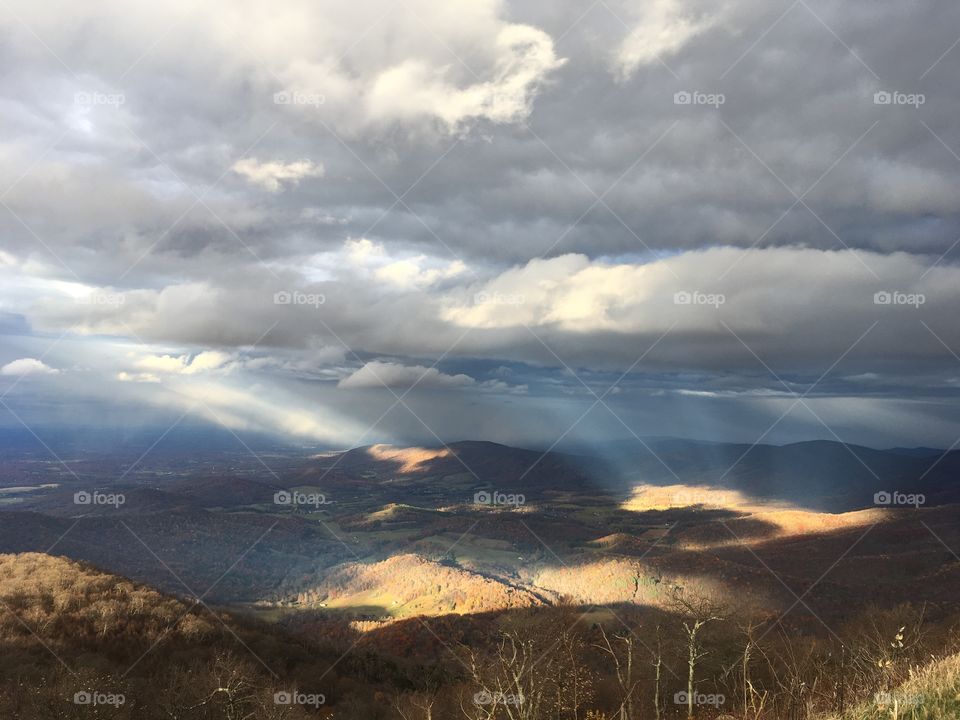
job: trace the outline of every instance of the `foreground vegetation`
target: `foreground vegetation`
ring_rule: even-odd
[[[654,720],[683,717],[788,720],[958,717],[960,684],[957,632],[949,615],[930,616],[926,608],[909,605],[867,611],[827,632],[802,634],[768,616],[743,614],[679,587],[670,587],[671,607],[553,605],[473,615],[407,619],[360,633],[346,623],[287,623],[283,629],[208,608],[201,599],[181,600],[83,564],[39,554],[0,555],[0,717],[36,720],[51,718],[157,718],[187,720],[335,717],[344,720],[436,720],[459,717],[472,720]]]

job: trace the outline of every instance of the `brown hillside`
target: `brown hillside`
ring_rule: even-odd
[[[354,562],[346,563],[331,569],[319,584],[300,592],[297,599],[300,604],[324,603],[331,608],[370,608],[394,615],[483,612],[489,610],[524,607],[543,604],[538,597],[525,589],[513,587],[504,582],[456,567],[425,559],[414,554],[404,554],[370,564]]]

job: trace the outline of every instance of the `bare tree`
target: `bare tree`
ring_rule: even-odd
[[[708,599],[685,594],[683,587],[674,588],[673,605],[676,611],[683,617],[682,626],[684,630],[687,650],[687,698],[688,720],[693,719],[696,694],[696,669],[698,662],[708,654],[701,643],[700,634],[704,627],[710,623],[724,619],[724,614],[721,607]]]
[[[472,702],[461,697],[461,711],[472,720],[491,720],[496,717],[505,717],[509,720],[543,720],[555,707],[558,639],[547,644],[518,631],[502,632],[498,645],[490,657],[481,659],[475,652],[469,651],[466,664],[473,684],[481,689],[473,695]]]
[[[640,681],[635,661],[635,638],[631,631],[613,635],[614,643],[601,625],[600,630],[603,642],[595,645],[611,657],[613,664],[614,674],[619,688],[621,701],[618,714],[619,720],[633,720],[636,716],[634,710],[634,703]]]
[[[219,708],[226,720],[246,720],[257,717],[261,707],[259,689],[251,679],[253,675],[248,666],[231,654],[219,655],[214,661],[212,676],[215,686],[198,702],[188,709],[193,710],[209,706]]]
[[[745,718],[752,717],[756,720],[762,716],[768,694],[766,690],[762,691],[758,690],[754,683],[752,675],[752,665],[755,655],[760,655],[767,659],[763,650],[756,637],[757,631],[765,622],[747,619],[739,626],[744,636],[744,647],[740,663],[740,678],[743,712]]]
[[[565,717],[573,720],[579,720],[585,704],[591,700],[593,695],[593,674],[581,661],[583,646],[582,638],[564,618],[564,626],[568,628],[561,634],[558,652],[554,659],[556,683],[552,683],[556,698],[555,706],[558,719]]]
[[[655,672],[654,701],[655,716],[656,720],[660,720],[661,716],[661,709],[660,705],[661,693],[661,682],[663,663],[661,628],[658,624],[656,631],[656,654],[654,664]]]
[[[403,695],[397,694],[393,703],[394,708],[403,720],[433,720],[433,709],[437,702],[437,692],[416,692]]]

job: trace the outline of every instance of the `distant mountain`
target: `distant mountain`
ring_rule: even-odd
[[[485,441],[452,442],[446,446],[405,448],[383,445],[355,448],[342,453],[329,453],[314,459],[307,466],[299,478],[305,482],[322,478],[331,481],[338,479],[352,486],[358,483],[378,488],[389,494],[391,486],[402,496],[405,491],[431,496],[446,502],[468,502],[475,491],[484,489],[532,495],[566,490],[578,491],[595,486],[599,490],[611,486],[609,474],[612,470],[599,458],[523,449]]]
[[[158,451],[170,454],[207,454],[219,452],[246,452],[248,447],[258,451],[299,447],[302,443],[284,443],[273,436],[257,433],[236,433],[224,428],[208,424],[196,425],[179,424],[173,427],[161,425],[123,428],[75,427],[35,427],[30,430],[20,427],[0,427],[0,451],[24,453],[28,452],[49,458],[51,450],[59,455],[80,453],[85,454],[141,454],[148,451],[152,454]]]
[[[874,505],[874,494],[884,492],[923,493],[928,503],[940,504],[960,501],[960,451],[945,453],[922,447],[910,452],[876,449],[830,441],[810,441],[779,446],[762,444],[732,444],[654,438],[642,441],[628,441],[602,447],[604,459],[628,486],[640,483],[659,485],[683,484],[709,486],[736,490],[760,499],[785,501],[816,510],[836,512],[868,507]]]
[[[889,452],[914,457],[936,458],[942,455],[946,452],[944,449],[940,449],[924,447],[904,448],[896,447],[888,450]]]
[[[487,442],[454,442],[445,447],[402,448],[380,445],[354,449],[314,460],[305,477],[343,474],[345,482],[362,482],[385,491],[393,485],[392,501],[402,501],[404,493],[462,503],[464,494],[480,487],[535,496],[539,493],[594,489],[598,494],[624,497],[639,485],[692,485],[734,490],[761,501],[785,502],[813,510],[836,512],[872,507],[876,493],[922,493],[929,504],[960,502],[960,450],[947,453],[928,448],[881,450],[831,441],[809,441],[780,446],[721,443],[668,438],[653,438],[576,448],[580,454],[528,450]]]

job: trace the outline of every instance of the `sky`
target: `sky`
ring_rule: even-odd
[[[46,428],[157,427],[196,422],[339,447],[385,442],[435,444],[474,438],[538,447],[662,435],[744,442],[788,442],[819,438],[878,446],[952,446],[960,437],[960,125],[960,5],[952,1],[620,0],[533,2],[466,0],[164,2],[7,0],[0,10],[0,425],[43,434]]]

